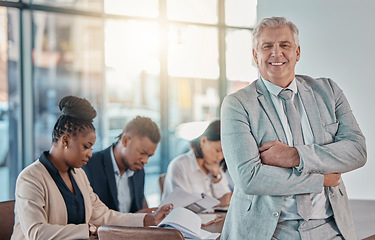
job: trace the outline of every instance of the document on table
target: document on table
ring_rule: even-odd
[[[200,239],[217,239],[220,235],[220,233],[212,233],[202,229],[201,228],[202,221],[200,217],[192,211],[182,207],[176,207],[159,223],[158,227],[169,228],[176,229],[180,231],[185,238]]]
[[[171,203],[176,207],[183,207],[188,209],[196,213],[200,213],[201,212],[212,208],[220,203],[220,201],[210,196],[202,194],[200,196],[196,195],[194,195],[185,191],[180,188],[177,188],[161,202],[160,206]]]

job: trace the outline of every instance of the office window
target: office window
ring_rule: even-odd
[[[159,14],[159,1],[157,0],[106,0],[105,2],[104,0],[104,5],[105,13],[111,14],[115,14],[131,16],[153,17],[157,17]]]
[[[13,192],[14,182],[19,170],[20,157],[19,144],[20,140],[19,136],[20,114],[20,102],[19,67],[20,63],[19,54],[19,46],[20,42],[19,33],[19,9],[8,9],[4,7],[0,7],[0,93],[0,177],[0,202],[12,198],[11,193]]]
[[[204,23],[215,24],[218,22],[217,7],[217,0],[167,0],[167,15],[170,20],[174,20],[190,22]]]
[[[225,21],[226,25],[231,26],[242,27],[246,27],[250,28],[255,26],[257,17],[256,10],[257,0],[226,0],[225,3]]]
[[[103,0],[27,0],[34,4],[46,5],[54,7],[70,8],[78,10],[90,11],[94,11],[101,12],[103,3]]]
[[[256,79],[258,75],[257,69],[252,56],[252,38],[251,31],[247,30],[229,29],[226,35],[226,70],[228,82],[228,87],[227,92],[232,93],[245,86]]]
[[[99,112],[94,122],[97,138],[93,150],[100,150],[110,145],[128,122],[137,115],[149,117],[159,125],[162,135],[162,140],[146,167],[146,180],[145,193],[150,206],[156,206],[160,199],[157,179],[160,173],[165,172],[170,160],[189,149],[188,140],[200,134],[209,122],[220,117],[220,102],[226,94],[245,86],[256,78],[256,69],[252,63],[251,48],[251,32],[255,22],[256,0],[78,0],[74,1],[58,0],[24,0],[20,5],[1,0],[0,27],[0,130],[8,134],[1,134],[1,142],[8,143],[0,146],[0,193],[11,193],[1,196],[4,200],[13,199],[15,181],[19,172],[39,157],[42,152],[50,149],[52,129],[60,113],[57,104],[64,95],[76,95],[88,99]]]
[[[105,108],[104,112],[105,126],[104,147],[109,146],[122,131],[126,124],[138,115],[150,118],[160,126],[160,95],[159,90],[160,86],[159,75],[160,70],[159,53],[159,27],[157,23],[131,20],[127,21],[121,20],[107,19],[105,27],[105,56],[106,78],[105,85],[106,89],[105,98]],[[154,155],[150,158],[148,163],[145,167],[146,173],[160,173],[160,152],[158,148]]]
[[[34,159],[38,158],[43,151],[49,150],[51,143],[51,134],[55,123],[58,117],[61,113],[58,107],[58,103],[64,96],[71,95],[87,98],[98,112],[98,117],[94,120],[97,130],[97,141],[93,149],[100,149],[101,145],[100,128],[99,119],[101,115],[103,69],[102,64],[103,55],[101,50],[103,42],[102,39],[102,22],[98,19],[60,14],[35,11],[33,14],[33,27],[34,31],[33,42],[34,44],[32,49],[34,102]]]
[[[216,79],[219,77],[218,52],[218,32],[217,28],[211,27],[205,27],[190,25],[171,25],[169,34],[168,65],[168,72],[170,76],[172,76],[206,78],[212,78]]]
[[[185,137],[179,135],[176,129],[182,124],[187,122],[208,121],[218,117],[219,98],[218,91],[219,65],[218,60],[219,55],[218,48],[218,33],[217,28],[211,27],[205,27],[190,25],[171,25],[169,35],[168,63],[169,83],[169,104],[168,106],[170,114],[168,119],[170,130],[171,145],[170,152],[170,159],[185,151],[187,146]]]

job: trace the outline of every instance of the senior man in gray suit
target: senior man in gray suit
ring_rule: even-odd
[[[300,50],[297,27],[285,18],[273,17],[264,19],[257,25],[253,32],[253,56],[260,74],[260,78],[248,86],[226,97],[222,105],[222,147],[229,171],[235,183],[235,188],[222,233],[222,239],[240,240],[245,239],[318,239],[356,239],[355,232],[345,187],[340,175],[365,165],[367,157],[365,140],[342,90],[330,78],[321,78],[315,79],[307,76],[295,75],[295,66],[300,57]]]

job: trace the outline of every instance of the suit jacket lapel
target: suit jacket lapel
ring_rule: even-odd
[[[117,196],[118,195],[115,177],[113,167],[111,155],[110,151],[113,149],[110,147],[106,149],[103,155],[103,157],[104,171],[106,172],[106,176],[109,184],[109,189],[112,197],[116,205],[117,210],[119,210],[118,207],[119,204]]]
[[[314,142],[319,144],[320,143],[324,142],[324,132],[321,118],[318,105],[311,87],[303,82],[299,81],[297,77],[297,87],[308,118],[312,131],[314,138]]]
[[[259,95],[258,94],[258,99],[262,107],[266,113],[271,122],[274,129],[277,135],[279,140],[284,143],[287,143],[287,139],[280,120],[277,113],[271,98],[270,94],[267,89],[262,80],[258,79],[256,83],[257,91]]]

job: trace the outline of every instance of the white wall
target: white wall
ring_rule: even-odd
[[[343,175],[350,199],[370,199],[375,200],[375,154],[373,148],[375,144],[375,18],[374,10],[375,6],[375,0],[312,0],[258,0],[258,20],[266,17],[283,16],[294,22],[300,31],[301,58],[297,65],[296,73],[308,75],[315,77],[330,77],[337,82],[343,90],[351,105],[352,109],[367,140],[368,158],[367,164],[362,168]]]

